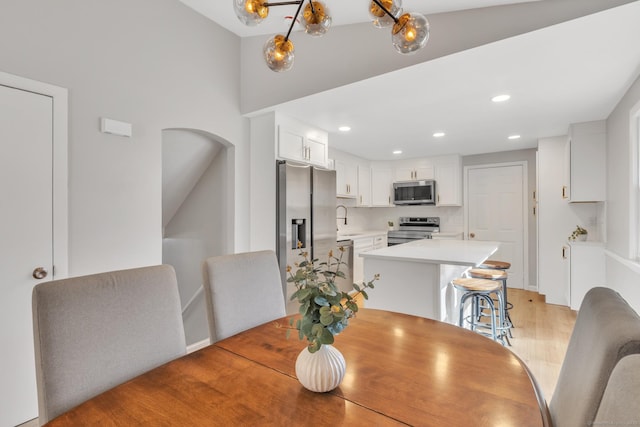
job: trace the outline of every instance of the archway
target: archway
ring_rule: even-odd
[[[187,344],[191,345],[207,339],[209,335],[205,304],[202,292],[201,264],[206,257],[225,254],[232,245],[228,231],[234,225],[227,204],[233,188],[232,175],[228,172],[234,167],[228,152],[229,144],[212,134],[192,129],[165,129],[162,133],[162,201],[163,223],[163,263],[171,265],[175,268],[180,291]]]

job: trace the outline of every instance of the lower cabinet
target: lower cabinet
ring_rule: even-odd
[[[368,235],[360,237],[356,237],[352,238],[353,242],[353,253],[354,257],[353,268],[353,283],[360,284],[365,281],[369,281],[373,277],[364,277],[364,273],[363,258],[358,255],[371,250],[383,248],[387,246],[387,236],[385,232],[380,234],[372,235]]]
[[[605,258],[603,245],[598,243],[582,242],[575,242],[567,245],[567,249],[565,255],[569,262],[570,302],[570,308],[574,310],[578,310],[586,293],[592,288],[598,286],[604,286],[605,282]]]

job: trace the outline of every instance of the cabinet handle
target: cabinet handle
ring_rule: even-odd
[[[563,259],[567,259],[566,252],[566,248],[567,250],[566,246],[563,246],[562,249],[562,257]]]
[[[536,192],[534,189],[533,194],[533,199],[534,201],[537,200],[536,197]]]
[[[361,194],[360,199],[360,204],[362,204],[362,201],[363,199]]]
[[[437,201],[439,204],[440,200],[440,196],[438,193],[437,197]]]
[[[565,199],[567,198],[566,191],[567,193],[567,186],[563,186],[562,189],[562,198]]]
[[[391,205],[391,200],[389,195],[388,198],[388,204]]]
[[[533,210],[533,215],[536,216],[536,212],[537,214],[536,209],[536,208],[534,205]]]

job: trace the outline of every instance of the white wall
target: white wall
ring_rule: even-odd
[[[629,258],[633,256],[633,243],[632,230],[637,229],[632,223],[636,220],[631,213],[631,204],[632,180],[631,176],[632,162],[636,161],[631,154],[631,128],[630,115],[631,111],[640,101],[640,79],[636,79],[607,120],[607,243],[606,248],[608,253],[606,267],[607,285],[618,291],[640,312],[640,265]]]
[[[250,167],[246,172],[250,179],[251,202],[250,207],[250,221],[249,225],[251,236],[251,250],[276,250],[276,154],[277,126],[275,113],[268,113],[262,116],[250,118],[251,152]]]
[[[216,141],[214,136],[191,130],[180,129],[163,130],[162,137],[162,222],[163,228],[169,223],[185,200],[191,192],[220,150],[224,148],[223,144]]]
[[[235,180],[237,198],[229,196],[227,208],[236,214],[237,224],[245,224],[248,208],[248,179],[236,172],[248,166],[248,150],[245,143],[246,122],[239,114],[240,72],[239,54],[240,42],[238,38],[175,0],[97,0],[73,1],[3,0],[0,16],[0,46],[2,71],[69,88],[69,272],[74,275],[161,263],[161,130],[169,128],[186,128],[199,129],[218,136],[233,145],[228,154],[235,160],[235,170],[229,172]],[[98,123],[101,116],[133,123],[133,138],[125,138],[99,133]],[[230,234],[237,250],[248,247],[249,237],[245,227],[236,226]]]

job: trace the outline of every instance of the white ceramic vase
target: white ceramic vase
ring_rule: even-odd
[[[322,345],[320,349],[314,353],[310,353],[306,347],[301,351],[296,360],[295,369],[296,375],[301,384],[307,389],[314,392],[326,392],[335,389],[341,382],[344,376],[346,369],[346,362],[341,352],[331,345]]]

